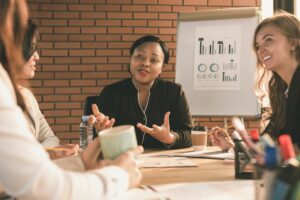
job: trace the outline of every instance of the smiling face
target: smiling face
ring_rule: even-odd
[[[162,49],[158,43],[156,42],[146,42],[136,48],[133,53],[131,57],[130,66],[130,70],[133,79],[137,84],[144,85],[152,84],[153,82],[159,75],[162,71],[163,64],[164,60],[164,54]]]
[[[36,68],[37,61],[39,60],[39,55],[37,51],[36,50],[36,39],[34,36],[32,43],[32,51],[33,53],[31,57],[27,61],[24,66],[19,75],[20,78],[23,79],[32,79],[34,77]]]
[[[277,72],[286,66],[288,62],[289,64],[291,60],[296,59],[295,56],[293,56],[291,52],[296,49],[292,42],[288,40],[286,36],[281,33],[278,29],[271,25],[266,25],[259,30],[255,38],[257,56],[259,61],[264,65],[267,70],[269,70]]]

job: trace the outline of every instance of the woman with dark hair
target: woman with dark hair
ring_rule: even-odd
[[[18,199],[111,199],[126,191],[127,188],[133,187],[139,184],[142,176],[134,159],[135,154],[143,152],[141,147],[140,147],[123,154],[114,160],[99,160],[100,147],[99,140],[93,141],[80,155],[59,159],[59,166],[49,159],[48,155],[44,149],[30,133],[22,111],[26,112],[26,105],[17,88],[18,83],[14,77],[17,71],[21,70],[24,63],[22,52],[23,37],[27,22],[28,17],[26,0],[0,0],[0,97],[1,101],[0,106],[0,156],[1,160],[0,169],[0,196],[3,196],[2,191]],[[64,169],[61,167],[64,162]]]
[[[57,159],[68,156],[76,154],[78,152],[79,148],[78,144],[68,144],[60,145],[59,139],[57,138],[40,110],[38,103],[33,94],[27,87],[21,84],[28,80],[34,78],[35,75],[36,65],[39,60],[39,55],[37,49],[37,45],[38,29],[37,25],[30,20],[28,20],[27,28],[25,34],[23,45],[23,55],[26,61],[25,65],[23,67],[19,72],[17,76],[20,82],[19,89],[25,100],[28,111],[25,115],[28,121],[29,128],[31,132],[34,136],[46,149],[49,154],[51,159]]]
[[[158,78],[162,72],[163,68],[169,62],[169,52],[167,47],[164,42],[157,37],[152,35],[147,35],[136,40],[133,44],[130,50],[130,70],[131,78],[126,79],[116,83],[106,86],[101,93],[97,102],[97,106],[101,109],[100,113],[94,104],[93,109],[97,122],[95,126],[98,131],[116,125],[131,124],[136,126],[136,133],[139,144],[147,148],[182,148],[191,146],[191,141],[190,134],[192,126],[189,108],[185,95],[180,85],[175,83]],[[112,117],[110,120],[105,115]]]

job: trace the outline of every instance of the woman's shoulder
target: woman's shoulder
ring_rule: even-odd
[[[124,79],[113,83],[104,87],[103,91],[108,92],[116,92],[123,91],[124,89],[129,87],[131,83],[131,81],[128,77],[128,79]]]
[[[157,79],[157,85],[167,87],[165,88],[176,90],[181,90],[181,84],[174,82],[169,80]]]

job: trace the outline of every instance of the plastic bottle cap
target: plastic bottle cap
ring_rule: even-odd
[[[82,116],[82,122],[85,122],[85,124],[88,120],[89,116]]]
[[[278,138],[280,145],[281,149],[283,158],[285,159],[283,160],[288,160],[292,158],[295,158],[295,153],[291,139],[290,135],[286,134],[279,136],[279,140]]]
[[[251,129],[249,133],[251,138],[253,141],[258,141],[260,137],[259,132],[257,129],[253,129],[252,131]]]

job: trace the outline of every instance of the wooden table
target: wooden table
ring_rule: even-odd
[[[183,167],[161,168],[142,168],[143,177],[142,184],[147,185],[156,185],[172,183],[187,182],[217,181],[235,180],[234,173],[234,165],[233,161],[229,161],[208,159],[193,158],[189,158],[196,162],[198,166],[196,167]],[[182,152],[192,151],[192,148],[187,148],[185,149],[173,150],[145,151],[145,153],[154,153],[161,154],[161,153],[165,154],[167,153],[172,154]],[[211,150],[217,150],[217,147],[207,147]]]

